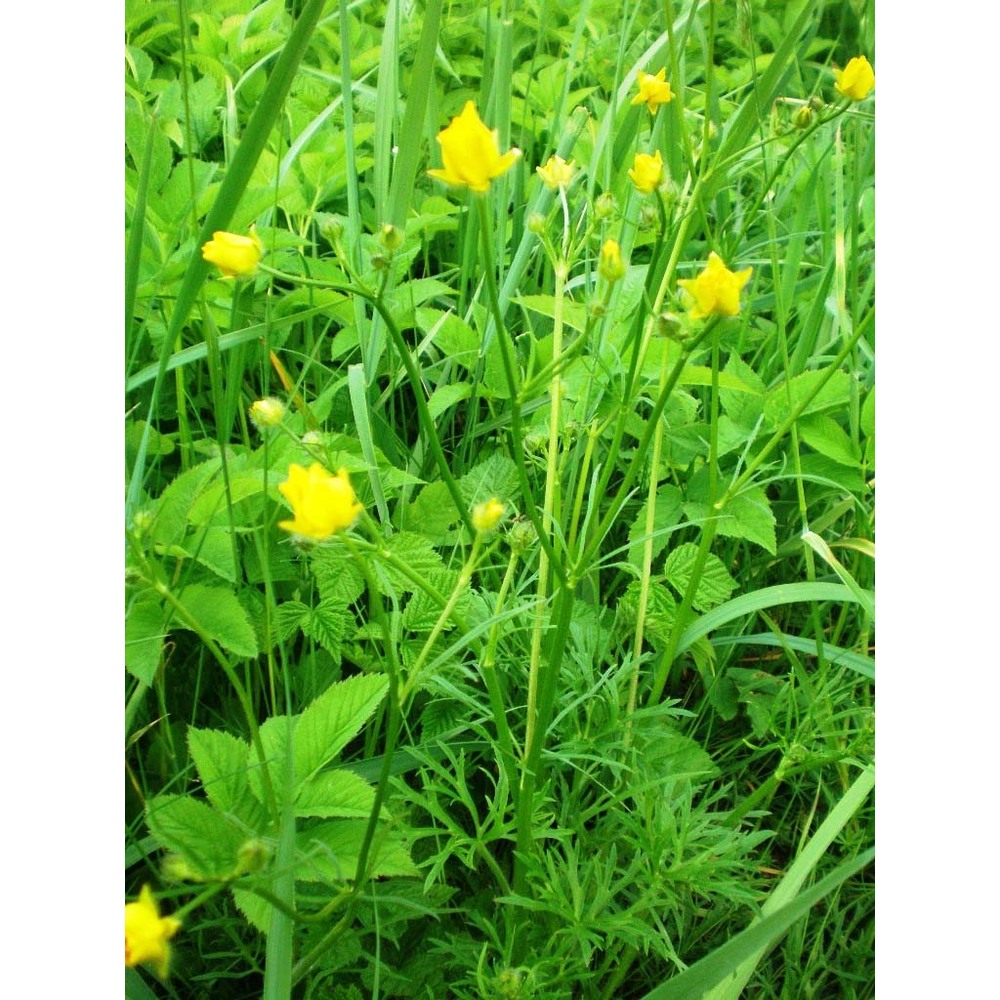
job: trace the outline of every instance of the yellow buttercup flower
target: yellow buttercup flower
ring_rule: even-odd
[[[664,173],[662,157],[658,149],[654,155],[639,152],[635,155],[633,168],[628,171],[628,175],[641,193],[649,194],[656,190],[664,178]]]
[[[752,274],[752,267],[735,273],[727,269],[723,261],[715,252],[710,252],[706,268],[695,279],[679,279],[678,283],[691,299],[692,303],[689,313],[691,319],[701,319],[713,315],[728,317],[737,315],[740,310],[740,292]]]
[[[279,527],[300,536],[316,540],[322,540],[351,526],[363,508],[358,502],[346,470],[341,468],[334,477],[320,463],[313,463],[308,470],[294,462],[289,468],[288,479],[278,485],[278,489],[291,503],[295,519],[277,522]]]
[[[263,245],[252,225],[249,231],[249,237],[222,231],[215,232],[211,241],[204,243],[202,250],[203,258],[219,267],[224,277],[250,277],[255,273],[264,249]]]
[[[553,190],[568,187],[574,175],[573,161],[567,162],[557,155],[552,155],[544,166],[535,167],[537,172],[546,186]]]
[[[498,143],[498,132],[489,130],[480,118],[473,101],[469,100],[460,115],[452,119],[450,124],[438,134],[437,139],[441,147],[443,169],[430,169],[428,174],[450,185],[468,187],[475,192],[484,193],[489,189],[490,182],[510,169],[521,156],[521,151],[515,147],[501,155]]]
[[[670,84],[665,79],[665,68],[661,68],[656,74],[649,74],[643,71],[638,71],[638,78],[639,92],[631,101],[632,105],[646,104],[651,114],[655,114],[659,105],[669,103],[673,96]]]
[[[598,273],[612,285],[626,275],[626,265],[622,259],[620,246],[614,239],[607,239],[602,246],[598,264]]]
[[[475,506],[472,511],[472,523],[477,531],[483,533],[493,530],[499,523],[505,511],[505,505],[494,497]]]
[[[835,89],[847,98],[857,101],[863,100],[875,86],[875,78],[873,70],[866,57],[862,55],[851,59],[843,70],[834,69],[835,81]]]
[[[153,963],[160,977],[165,979],[169,970],[170,948],[169,941],[181,927],[181,922],[173,917],[161,917],[155,900],[149,886],[143,886],[138,901],[125,904],[125,967],[133,967],[140,963],[149,962]]]

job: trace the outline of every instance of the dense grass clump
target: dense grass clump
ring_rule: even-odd
[[[127,393],[126,985],[129,997],[424,998],[776,998],[873,996],[874,262],[872,3],[489,0],[329,4],[322,0],[126,3]]]

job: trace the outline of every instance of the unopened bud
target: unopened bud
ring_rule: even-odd
[[[283,420],[285,413],[285,406],[280,400],[270,397],[256,400],[250,407],[250,417],[257,428],[261,430],[279,425]]]
[[[793,116],[792,121],[794,126],[799,129],[807,129],[812,123],[814,116],[814,112],[810,105],[806,104],[798,108]]]
[[[271,852],[267,845],[258,839],[252,838],[243,843],[237,851],[237,864],[236,873],[241,874],[247,874],[258,871],[265,867],[270,858]]]
[[[379,232],[378,237],[379,242],[388,253],[393,253],[403,245],[405,238],[405,234],[399,229],[391,224],[387,223],[382,226]]]
[[[613,239],[609,239],[604,242],[601,251],[598,266],[598,274],[612,285],[626,275],[627,267],[622,259],[620,245]]]
[[[532,233],[536,235],[542,235],[546,229],[546,221],[544,216],[539,213],[531,213],[528,218],[527,223],[527,229]]]
[[[472,511],[472,523],[476,530],[481,533],[489,532],[496,528],[505,513],[505,505],[494,497],[475,506]]]
[[[614,218],[617,214],[618,208],[616,200],[611,192],[604,192],[595,200],[594,207],[594,213],[598,220],[603,221],[608,221]]]

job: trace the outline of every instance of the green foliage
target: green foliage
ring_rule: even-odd
[[[244,0],[137,3],[126,3],[126,664],[127,888],[162,887],[164,912],[185,907],[170,984],[129,969],[129,996],[547,998],[872,996],[871,769],[874,741],[874,101],[839,102],[830,69],[873,47],[872,3],[453,2],[346,4]],[[470,99],[502,151],[517,145],[522,157],[481,196],[427,176],[442,161],[437,135]],[[314,542],[290,536],[289,466],[346,469],[363,512],[350,527]],[[733,270],[754,269],[736,315],[694,319],[679,281],[699,275],[713,251]],[[264,248],[256,273],[233,281],[202,260],[200,247],[217,228],[245,235],[253,224]],[[661,151],[667,173],[660,192],[640,195],[628,175],[636,152]],[[639,73],[664,70],[674,97],[655,111],[632,104]],[[553,192],[535,172],[555,152],[575,168],[570,184]],[[606,240],[618,242],[627,270],[613,285],[598,270]],[[505,506],[499,526],[478,532],[470,511],[489,499]],[[256,426],[249,407],[268,396],[285,408],[276,426]]]

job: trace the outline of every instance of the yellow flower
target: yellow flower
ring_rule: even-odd
[[[494,497],[475,506],[472,511],[472,522],[477,531],[484,533],[493,530],[498,524],[503,516],[505,509],[505,505]]]
[[[633,168],[628,171],[628,175],[641,193],[651,194],[660,184],[664,176],[662,157],[658,149],[654,155],[639,152],[635,155]]]
[[[607,239],[602,246],[598,266],[598,273],[610,283],[613,284],[622,278],[626,273],[626,266],[622,259],[619,243],[612,239]]]
[[[224,277],[250,277],[255,273],[264,249],[263,245],[252,225],[249,237],[222,231],[215,232],[211,241],[204,243],[202,250],[204,259],[218,266]]]
[[[679,279],[678,283],[692,300],[689,316],[693,319],[701,319],[711,315],[734,316],[740,312],[740,292],[752,274],[752,267],[735,273],[727,269],[721,258],[716,253],[711,252],[705,269],[695,279]]]
[[[835,89],[847,98],[857,101],[863,100],[875,86],[875,78],[873,70],[866,57],[862,55],[851,59],[843,70],[833,69],[836,80]]]
[[[557,155],[552,155],[545,165],[536,167],[537,172],[546,186],[553,190],[568,187],[574,174],[573,161],[567,162]]]
[[[661,68],[656,74],[650,74],[638,70],[638,78],[639,92],[631,101],[632,105],[646,104],[651,114],[655,114],[658,106],[670,102],[673,96],[670,84],[665,79],[665,68]]]
[[[285,414],[285,405],[279,400],[270,397],[257,400],[250,406],[250,417],[259,430],[280,424]]]
[[[153,962],[161,979],[168,975],[170,953],[169,941],[181,926],[181,922],[173,917],[160,917],[157,905],[149,886],[143,886],[138,901],[125,904],[125,967],[133,967],[142,962]]]
[[[450,185],[468,187],[472,190],[481,193],[488,191],[491,180],[501,175],[511,168],[521,155],[521,151],[515,147],[501,155],[499,151],[498,132],[489,130],[479,117],[474,102],[469,100],[460,115],[452,119],[450,124],[438,134],[437,140],[441,146],[443,169],[432,169],[428,171],[430,175]]]
[[[291,503],[295,519],[278,522],[280,528],[310,539],[321,540],[351,526],[363,508],[357,501],[346,470],[341,468],[334,477],[318,463],[313,463],[308,470],[297,464],[290,464],[288,479],[277,487]]]

